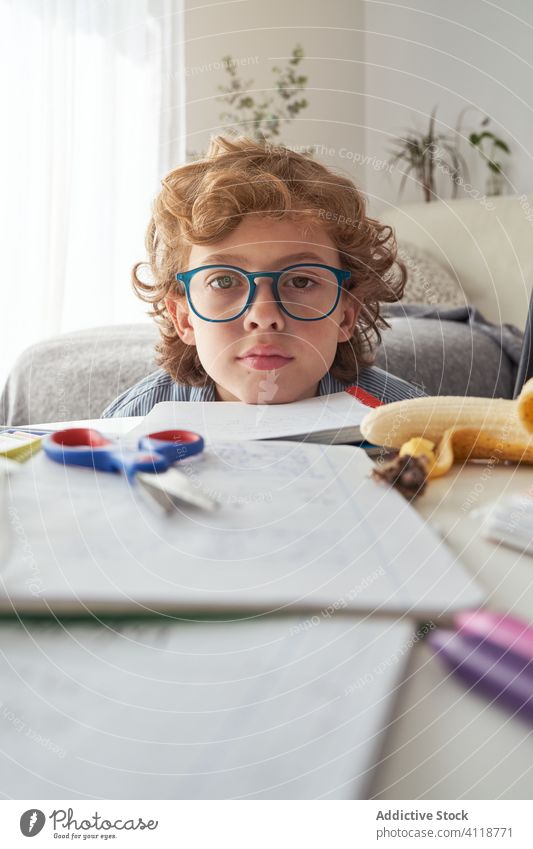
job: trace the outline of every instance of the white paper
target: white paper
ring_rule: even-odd
[[[212,513],[184,505],[168,517],[150,509],[126,477],[53,463],[43,452],[23,467],[22,472],[9,480],[11,522],[16,529],[12,554],[0,571],[0,609],[29,609],[154,610],[284,610],[288,608],[319,610],[332,605],[339,609],[437,615],[482,602],[482,592],[442,542],[398,493],[369,479],[372,465],[363,450],[348,446],[326,446],[292,442],[262,442],[216,443],[178,467],[195,487],[220,501],[220,508]]]
[[[346,428],[358,426],[370,409],[345,392],[285,404],[271,405],[250,405],[237,402],[161,402],[155,405],[149,414],[128,433],[128,437],[136,437],[171,428],[192,430],[200,433],[208,442],[224,440],[277,439],[326,431],[341,431]]]
[[[482,536],[494,542],[498,542],[527,554],[533,557],[533,500],[530,493],[522,493],[503,497],[488,505],[483,509],[475,512],[474,518],[482,518]]]
[[[204,622],[110,625],[2,624],[0,716],[0,748],[8,768],[3,770],[0,788],[4,797],[23,799],[94,799],[361,798],[365,793],[382,746],[382,732],[388,722],[413,641],[413,628],[407,623],[320,617],[319,621],[279,616],[240,622]]]

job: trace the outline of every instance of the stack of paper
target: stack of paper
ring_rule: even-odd
[[[437,616],[479,603],[483,594],[441,541],[397,492],[370,479],[372,464],[362,449],[346,446],[325,446],[291,442],[209,442],[204,453],[179,464],[193,486],[221,502],[214,514],[190,506],[167,516],[152,511],[125,477],[53,463],[41,452],[10,481],[10,517],[17,517],[21,530],[14,535],[12,554],[2,569],[0,609],[69,611],[74,610],[111,611],[249,610],[368,611]]]
[[[415,634],[410,623],[321,617],[318,624],[302,617],[262,617],[251,621],[124,624],[110,628],[87,625],[4,625],[0,673],[2,678],[0,748],[9,766],[0,790],[11,798],[52,799],[97,799],[358,798],[367,797],[373,768],[379,759],[383,738]]]
[[[362,449],[284,441],[251,441],[231,431],[232,440],[207,439],[204,453],[178,464],[192,486],[221,503],[214,513],[186,505],[167,516],[152,509],[127,477],[54,463],[42,452],[5,480],[5,508],[11,540],[11,552],[0,552],[0,611],[64,614],[159,614],[156,623],[61,627],[48,618],[43,625],[7,626],[0,665],[5,695],[0,706],[9,720],[0,726],[0,747],[11,764],[7,794],[37,798],[117,798],[117,786],[124,798],[366,798],[411,647],[417,640],[413,620],[438,618],[481,603],[484,595],[441,541],[397,492],[371,479],[372,464]],[[181,420],[163,426],[194,427],[207,436],[206,427]]]
[[[128,436],[138,436],[171,428],[188,429],[201,433],[207,441],[227,440],[272,439],[294,440],[332,444],[356,442],[361,439],[360,424],[369,411],[367,407],[345,391],[328,396],[322,396],[288,404],[274,405],[250,405],[239,402],[161,402],[155,406],[142,422],[129,432]]]

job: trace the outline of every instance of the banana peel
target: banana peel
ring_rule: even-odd
[[[517,400],[445,396],[412,399],[393,403],[376,408],[367,415],[360,426],[363,437],[370,442],[398,452],[391,465],[383,464],[376,474],[401,487],[401,479],[393,480],[394,465],[401,478],[406,467],[406,457],[411,458],[423,468],[427,480],[445,475],[455,462],[481,458],[494,462],[509,461],[533,464],[533,378],[526,382]],[[420,494],[424,486],[419,485],[413,494]]]

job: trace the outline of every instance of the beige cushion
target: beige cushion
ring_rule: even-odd
[[[459,282],[468,302],[477,307],[486,318],[496,323],[512,323],[523,329],[526,321],[529,297],[533,282],[533,196],[505,196],[496,198],[449,200],[413,204],[381,210],[378,217],[395,228],[399,242],[410,242],[427,251],[445,267]]]
[[[398,254],[406,265],[408,276],[403,298],[404,302],[457,307],[466,306],[467,302],[464,293],[458,280],[449,270],[430,253],[409,242],[401,242],[398,247]]]

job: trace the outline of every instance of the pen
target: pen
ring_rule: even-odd
[[[516,712],[528,721],[533,722],[533,662],[513,652],[476,637],[462,635],[450,630],[438,629],[431,634],[428,639],[431,646],[456,676],[469,686]]]
[[[0,427],[0,435],[3,433],[16,433],[21,432],[26,433],[30,435],[43,435],[50,434],[56,432],[53,430],[37,430],[33,428],[29,427]]]

